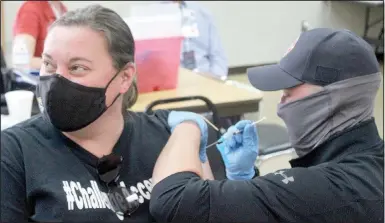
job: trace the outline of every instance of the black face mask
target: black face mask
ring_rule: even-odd
[[[41,76],[39,85],[37,87],[37,92],[36,92],[39,104],[44,114],[56,128],[64,132],[72,132],[84,128],[96,120],[111,106],[112,106],[120,95],[119,93],[110,106],[106,106],[106,98],[105,94],[108,87],[112,81],[119,73],[118,71],[108,83],[105,88],[87,87],[73,82],[57,74],[45,76]]]

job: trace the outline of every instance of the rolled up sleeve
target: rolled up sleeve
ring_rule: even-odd
[[[40,5],[33,2],[25,2],[20,8],[17,13],[15,21],[13,27],[13,35],[15,36],[19,34],[28,34],[35,38],[36,40],[38,37],[40,28],[39,27],[39,22],[40,24],[38,11],[39,11],[38,5]]]

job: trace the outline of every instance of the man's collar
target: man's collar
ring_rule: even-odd
[[[361,151],[365,149],[365,148],[369,148],[378,144],[383,144],[383,140],[379,136],[377,128],[373,118],[363,122],[336,134],[332,136],[325,142],[309,153],[302,157],[291,160],[290,163],[292,167],[305,167],[314,166],[323,163],[339,159],[348,153],[352,153]]]

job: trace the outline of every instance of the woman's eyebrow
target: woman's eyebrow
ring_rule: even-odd
[[[85,61],[91,63],[92,63],[92,61],[86,58],[82,57],[74,57],[72,58],[71,58],[69,62],[72,63],[78,61]],[[41,55],[51,60],[53,59],[52,56],[46,53],[44,53]]]
[[[69,62],[72,63],[78,61],[85,61],[91,63],[92,63],[92,61],[86,58],[82,57],[74,57],[72,58],[71,58]]]
[[[43,53],[42,55],[47,58],[52,60],[52,56],[46,53]]]

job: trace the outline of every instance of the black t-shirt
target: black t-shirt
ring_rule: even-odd
[[[25,122],[5,130],[1,134],[1,222],[24,222],[28,221],[47,222],[149,222],[153,220],[149,213],[149,203],[152,186],[151,176],[157,158],[169,138],[170,132],[167,123],[168,111],[158,111],[151,115],[128,112],[125,117],[125,125],[123,133],[113,149],[113,153],[123,156],[123,162],[118,183],[138,195],[140,204],[139,208],[130,216],[123,219],[112,210],[106,194],[107,188],[99,179],[96,169],[98,158],[67,138],[41,116],[35,117]]]

